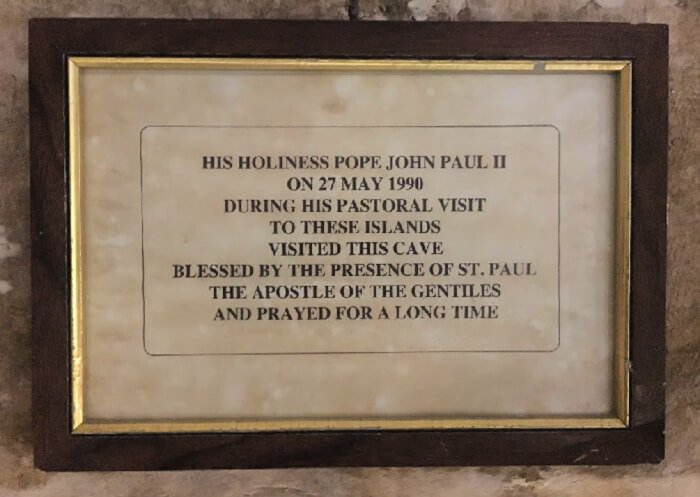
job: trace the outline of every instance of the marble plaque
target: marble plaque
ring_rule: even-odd
[[[543,73],[539,71],[366,69],[349,64],[341,68],[139,66],[82,68],[80,77],[81,243],[84,417],[91,421],[324,420],[373,419],[610,418],[615,410],[614,334],[616,162],[616,76],[610,73]]]

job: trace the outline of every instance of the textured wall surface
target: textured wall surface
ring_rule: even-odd
[[[155,0],[147,2],[132,0],[4,0],[0,6],[0,496],[181,496],[212,495],[262,497],[343,496],[482,495],[507,497],[524,496],[700,496],[700,263],[700,173],[700,0],[361,0],[357,1],[335,0]],[[671,59],[668,265],[667,460],[659,466],[554,468],[528,467],[453,469],[331,469],[155,473],[47,474],[32,468],[30,423],[30,327],[27,56],[27,18],[43,16],[285,18],[440,20],[605,21],[669,23]]]

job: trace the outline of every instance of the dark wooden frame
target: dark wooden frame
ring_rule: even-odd
[[[664,455],[664,397],[668,43],[668,26],[607,23],[450,23],[102,19],[32,19],[29,24],[29,91],[30,95],[33,373],[33,421],[35,465],[46,470],[131,470],[335,466],[400,466],[566,464],[620,464],[660,462]],[[112,435],[70,435],[70,290],[67,104],[66,60],[70,55],[115,56],[183,56],[498,59],[588,59],[633,60],[632,185],[630,343],[630,427],[626,429],[369,431]]]

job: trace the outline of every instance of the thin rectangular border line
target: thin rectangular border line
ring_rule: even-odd
[[[332,125],[328,126],[300,125],[269,125],[254,126],[242,125],[238,126],[218,125],[214,126],[200,125],[149,125],[142,128],[140,145],[141,193],[141,208],[142,228],[141,232],[142,300],[142,311],[143,317],[142,328],[143,348],[147,355],[161,357],[216,356],[269,356],[292,355],[341,355],[380,354],[439,354],[474,353],[548,353],[555,352],[561,346],[561,297],[560,256],[561,252],[560,241],[561,230],[560,215],[561,193],[560,183],[561,169],[561,133],[556,126],[549,124],[524,124],[520,125],[366,125]],[[400,129],[411,128],[553,128],[557,133],[557,222],[557,263],[557,336],[556,345],[547,349],[465,349],[443,350],[439,349],[419,350],[355,350],[351,351],[333,350],[309,352],[290,351],[286,352],[204,352],[182,353],[160,353],[150,352],[146,344],[146,318],[145,291],[146,285],[145,270],[143,196],[143,132],[150,128],[254,128],[277,129],[320,128],[396,128]]]
[[[292,59],[127,57],[67,57],[68,88],[70,240],[70,292],[71,394],[72,434],[219,432],[253,432],[327,430],[482,429],[546,429],[625,428],[629,426],[629,301],[630,259],[632,70],[631,61],[593,61],[443,60],[341,59]],[[84,410],[84,327],[82,312],[84,295],[81,265],[82,255],[81,178],[80,67],[121,68],[279,70],[341,70],[466,71],[565,73],[597,72],[617,74],[617,164],[616,209],[614,320],[615,324],[614,385],[614,417],[484,418],[280,419],[268,420],[139,421],[86,421]]]

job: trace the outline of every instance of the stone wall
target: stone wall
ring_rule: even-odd
[[[457,495],[520,496],[700,496],[700,263],[700,173],[700,0],[240,0],[155,0],[144,2],[133,0],[4,0],[0,6],[0,496],[209,496],[288,497]],[[32,469],[30,421],[30,327],[27,52],[27,18],[49,16],[268,18],[289,18],[367,20],[418,20],[608,21],[669,23],[671,59],[668,264],[667,459],[662,465],[621,467],[528,467],[449,469],[332,469],[194,472],[49,474]]]

